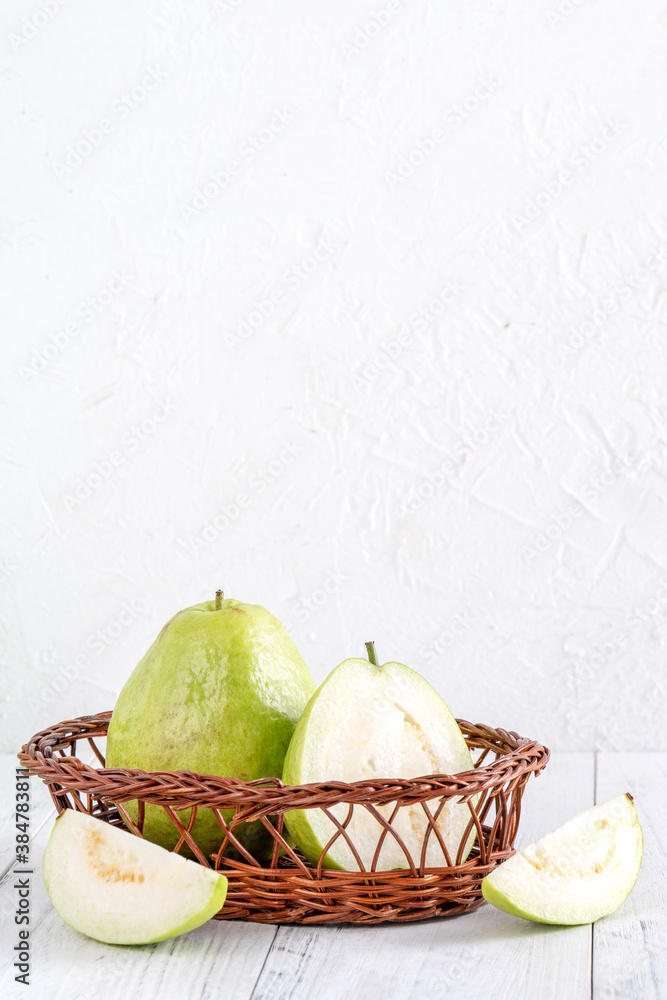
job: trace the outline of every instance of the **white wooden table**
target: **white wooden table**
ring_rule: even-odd
[[[460,917],[393,926],[289,927],[213,921],[183,937],[154,945],[132,948],[102,945],[65,926],[51,907],[41,881],[41,858],[55,815],[46,791],[38,779],[32,778],[31,919],[30,929],[31,991],[14,981],[13,946],[19,942],[14,916],[17,900],[13,839],[14,757],[0,757],[3,815],[0,825],[0,998],[33,997],[39,1000],[129,1000],[224,998],[236,1000],[377,997],[386,1000],[433,997],[526,1000],[666,1000],[667,991],[667,754],[555,753],[541,778],[528,782],[517,846],[521,847],[583,809],[630,789],[635,798],[645,837],[644,860],[638,883],[620,911],[592,926],[561,928],[527,923],[487,907]]]

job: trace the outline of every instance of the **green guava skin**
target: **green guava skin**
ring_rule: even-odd
[[[228,888],[228,880],[221,874],[220,881],[215,887],[210,900],[204,909],[177,927],[173,928],[161,935],[153,937],[145,942],[135,942],[141,944],[146,943],[151,944],[177,937],[201,926],[220,912],[225,902]]]
[[[173,928],[161,935],[153,937],[145,942],[136,942],[141,944],[146,943],[150,944],[174,938],[182,935],[201,926],[220,912],[225,902],[228,888],[228,880],[221,874],[220,881],[215,887],[210,900],[204,909],[177,927]]]
[[[609,914],[609,910],[603,907],[600,912],[592,912],[585,920],[573,920],[565,918],[549,919],[524,910],[513,904],[506,895],[500,892],[488,882],[486,878],[482,880],[482,893],[487,902],[496,908],[513,916],[519,917],[529,921],[557,926],[580,926],[594,922],[598,919]],[[619,907],[635,885],[634,882],[618,905]]]
[[[513,916],[516,916],[530,921],[554,925],[555,921],[549,920],[527,912],[517,907],[503,894],[496,889],[483,878],[481,886],[483,895],[487,902],[496,908]]]
[[[294,642],[279,621],[263,607],[226,598],[217,610],[213,601],[190,607],[176,614],[165,626],[135,669],[119,695],[108,730],[106,768],[134,768],[150,771],[186,771],[232,777],[245,781],[266,777],[280,777],[286,752],[298,720],[316,686]],[[175,827],[161,806],[146,804],[143,833],[146,838],[172,851],[179,839]],[[213,813],[206,808],[198,813],[191,834],[206,856],[218,852],[223,834]],[[259,821],[237,827],[234,833],[252,855],[260,859],[270,852],[273,840]],[[122,802],[133,820],[137,820],[137,801]],[[190,809],[177,813],[187,827]],[[221,813],[226,822],[233,816],[233,809]],[[194,856],[185,844],[180,850],[186,857]]]
[[[293,841],[298,845],[301,851],[311,865],[317,866],[324,845],[319,842],[308,819],[308,810],[291,810],[285,814],[285,824]],[[300,765],[308,733],[308,724],[315,705],[315,698],[311,697],[302,715],[298,729],[290,743],[284,759],[283,772],[283,780],[286,784],[299,783],[293,780],[300,773]],[[322,860],[323,867],[338,870],[344,870],[343,866],[336,862],[328,853]]]

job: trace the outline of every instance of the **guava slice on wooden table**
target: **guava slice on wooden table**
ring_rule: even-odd
[[[455,718],[434,688],[417,672],[398,662],[377,663],[373,643],[367,643],[369,660],[350,658],[335,668],[311,698],[296,727],[285,758],[282,783],[291,785],[333,781],[351,782],[376,778],[413,778],[433,774],[452,774],[473,769],[470,752]],[[285,814],[285,823],[306,858],[315,865],[337,828],[319,807],[306,810],[291,810]],[[375,808],[401,837],[415,866],[420,865],[424,839],[430,824],[421,804],[402,806],[394,818],[395,803]],[[365,871],[371,869],[383,826],[363,805],[356,805],[346,829]],[[453,863],[471,816],[468,805],[456,800],[447,801],[435,822]],[[409,858],[391,833],[387,833],[375,864],[376,871],[411,867]],[[360,865],[342,835],[332,844],[323,860],[323,867],[359,871]],[[434,830],[430,830],[425,859],[427,867],[445,867],[448,862]],[[341,825],[347,820],[349,806],[343,803],[331,807],[330,812]],[[463,861],[469,854],[476,832],[473,826],[463,851]],[[438,799],[426,803],[433,816],[439,804]]]
[[[642,831],[632,797],[628,792],[585,811],[525,848],[501,865],[482,881],[482,892],[488,902],[507,913],[535,922],[570,925],[591,923],[617,910],[635,886],[641,864],[643,849]]]
[[[223,907],[227,890],[227,879],[221,874],[81,812],[67,808],[56,821],[45,850],[43,872],[44,883],[55,910],[66,923],[87,936],[107,943],[128,945],[158,942],[183,934],[201,925],[215,915]]]

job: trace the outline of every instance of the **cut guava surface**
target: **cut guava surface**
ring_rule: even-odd
[[[45,850],[43,872],[45,886],[55,910],[65,922],[85,935],[107,943],[120,944],[139,944],[156,942],[177,936],[198,927],[217,913],[223,905],[227,889],[227,879],[218,873],[82,812],[66,809],[56,821]]]
[[[376,778],[413,778],[433,774],[452,774],[473,769],[471,756],[458,724],[440,696],[422,676],[401,663],[389,662],[381,666],[362,659],[348,659],[335,668],[310,700],[296,728],[285,759],[282,782],[289,784],[335,781],[351,782]],[[375,808],[400,836],[408,854],[391,834],[387,833],[374,864],[374,857],[384,826],[363,806],[356,804],[346,830],[358,854],[363,870],[390,870],[420,865],[424,840],[429,830],[429,820],[420,804],[402,807],[392,820],[395,803]],[[305,856],[315,865],[337,828],[319,808],[289,811],[284,815],[287,827]],[[437,828],[453,863],[472,815],[467,804],[448,800],[437,818]],[[322,860],[325,867],[360,871],[360,866],[351,848],[340,835]],[[429,831],[425,861],[427,867],[447,866],[447,860],[434,829]],[[343,803],[330,807],[331,813],[341,825],[347,820],[349,807]],[[461,855],[464,860],[469,853],[476,833],[473,825]],[[433,815],[440,804],[437,799],[426,802]]]
[[[482,881],[482,892],[487,901],[505,912],[536,922],[573,925],[590,923],[617,910],[634,887],[640,868],[643,850],[642,831],[631,794],[626,793],[581,813],[562,826],[528,846],[501,865]]]

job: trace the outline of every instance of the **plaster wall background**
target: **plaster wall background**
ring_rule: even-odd
[[[381,660],[396,659],[423,671],[458,716],[510,728],[560,749],[665,749],[667,601],[665,113],[667,17],[662,5],[644,0],[405,2],[208,0],[95,3],[11,0],[1,10],[3,167],[0,237],[3,363],[1,382],[0,750],[11,751],[49,722],[111,707],[123,683],[164,622],[180,608],[212,597],[215,589],[266,606],[288,623],[317,681],[373,638]]]

